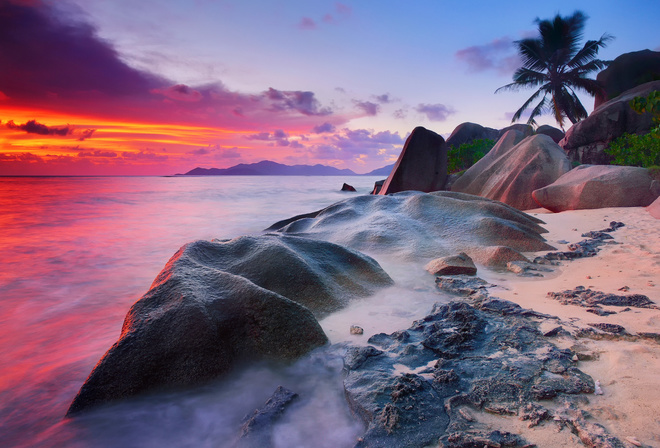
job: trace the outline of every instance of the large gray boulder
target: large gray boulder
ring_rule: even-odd
[[[473,194],[502,202],[521,210],[536,208],[536,204],[532,198],[532,191],[552,183],[563,174],[570,170],[570,162],[560,147],[548,135],[534,135],[520,140],[523,135],[514,130],[506,132],[488,154],[467,170],[452,186],[452,191]]]
[[[580,165],[559,178],[556,182],[534,191],[532,196],[538,205],[554,212],[560,212],[566,210],[593,209],[597,208],[647,206],[653,202],[660,194],[660,183],[651,178],[647,169],[636,167],[601,165]]]
[[[102,404],[156,390],[198,385],[223,376],[239,364],[263,360],[284,361],[295,360],[328,341],[315,316],[340,308],[353,298],[365,295],[393,282],[375,261],[355,251],[326,242],[279,235],[265,235],[258,237],[246,237],[224,242],[197,241],[183,246],[170,260],[157,277],[148,292],[132,306],[125,319],[119,340],[111,347],[94,368],[70,406],[68,416]]]
[[[365,195],[339,202],[311,215],[276,223],[267,230],[277,230],[283,233],[330,241],[369,253],[377,253],[391,258],[427,261],[432,259],[464,252],[479,264],[490,255],[481,250],[488,246],[506,246],[521,252],[553,250],[540,235],[546,231],[540,225],[541,221],[505,204],[471,195],[451,192],[424,193],[410,191],[384,196]]]
[[[516,123],[504,128],[500,130],[498,135],[498,139],[502,137],[506,133],[511,130],[519,131],[524,137],[528,137],[535,134],[534,128],[531,125],[519,123]]]
[[[607,68],[598,73],[596,80],[603,86],[604,94],[596,94],[593,108],[596,109],[606,102],[617,97],[626,91],[648,82],[660,80],[660,52],[646,49],[641,51],[626,53],[619,56],[612,61]]]
[[[472,142],[479,139],[487,139],[496,140],[499,136],[501,132],[496,129],[485,127],[475,123],[468,122],[460,124],[456,127],[446,141],[448,148],[452,147],[457,148],[461,145]]]
[[[629,105],[629,101],[638,96],[646,96],[653,91],[660,90],[660,81],[654,81],[640,85],[601,105],[591,113],[588,117],[569,128],[564,138],[559,144],[563,148],[570,160],[585,164],[609,164],[612,158],[604,152],[611,141],[626,133],[643,134],[648,132],[652,126],[652,113],[637,114]]]
[[[406,141],[404,146],[394,167],[378,193],[380,195],[385,195],[402,191],[413,190],[427,192],[442,190],[446,182],[447,176],[447,147],[443,137],[422,127],[416,127]]]

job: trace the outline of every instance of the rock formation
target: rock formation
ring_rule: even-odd
[[[547,135],[552,138],[555,143],[559,143],[564,137],[565,133],[559,129],[548,125],[542,125],[537,128],[536,133],[541,134]]]
[[[615,98],[626,91],[648,82],[660,80],[660,52],[648,50],[626,53],[619,56],[612,61],[609,66],[598,74],[596,79],[603,86],[605,95],[599,94],[595,95],[594,109],[596,109],[606,102]]]
[[[569,210],[589,209],[611,207],[622,207],[649,206],[660,194],[660,183],[651,178],[647,169],[638,167],[632,167],[605,165],[580,165],[562,176],[553,183],[534,191],[532,195],[537,204],[554,212]]]
[[[285,361],[293,360],[326,343],[327,339],[315,317],[340,308],[353,298],[366,295],[392,282],[375,261],[354,251],[330,243],[287,236],[266,235],[259,237],[243,237],[223,242],[198,241],[185,245],[172,257],[144,296],[134,304],[126,317],[119,340],[112,346],[95,367],[70,406],[68,416],[105,403],[155,390],[199,385],[227,374],[238,364],[262,360]]]
[[[464,252],[477,262],[483,261],[482,255],[491,256],[482,249],[488,246],[506,246],[516,251],[535,251],[552,250],[540,235],[544,230],[539,225],[541,221],[502,203],[470,195],[451,192],[422,193],[418,192],[404,192],[385,196],[359,196],[336,203],[312,215],[281,221],[267,230],[335,242],[359,250],[391,257],[427,260]]]
[[[416,127],[408,138],[391,173],[384,183],[378,194],[383,195],[409,190],[428,192],[442,190],[446,182],[447,174],[447,147],[443,138],[439,135],[422,127]]]
[[[479,139],[486,139],[497,140],[500,135],[500,131],[492,128],[487,128],[475,123],[466,122],[458,125],[447,139],[446,143],[448,148],[452,147],[457,148],[462,144],[469,143]]]
[[[660,198],[659,196],[652,204],[647,207],[647,209],[652,216],[658,219],[660,219]]]
[[[503,202],[521,210],[531,209],[537,207],[531,195],[532,191],[552,183],[563,174],[570,170],[570,162],[559,146],[548,135],[536,135],[528,137],[520,141],[522,134],[512,130],[504,134],[493,148],[485,156],[466,171],[452,186],[452,191],[473,194]]]
[[[356,189],[352,186],[348,184],[344,183],[343,184],[341,190],[341,191],[356,192]]]
[[[601,105],[596,109],[585,119],[575,124],[567,131],[565,136],[559,144],[564,150],[571,161],[587,164],[609,164],[611,157],[603,152],[611,141],[626,133],[644,134],[652,128],[652,117],[651,113],[637,114],[629,105],[629,101],[638,96],[647,96],[651,91],[660,90],[660,81],[652,81],[638,86]]]

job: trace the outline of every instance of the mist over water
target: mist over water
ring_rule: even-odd
[[[242,417],[264,403],[280,384],[300,394],[276,429],[272,439],[277,446],[352,447],[362,428],[346,407],[341,386],[341,360],[336,347],[325,347],[292,366],[259,366],[238,372],[228,380],[183,393],[157,395],[123,402],[72,420],[62,421],[68,406],[96,362],[117,339],[125,314],[133,303],[143,295],[166,262],[183,244],[198,239],[225,239],[247,234],[257,234],[276,221],[316,210],[356,194],[339,191],[345,181],[355,186],[360,194],[368,194],[378,177],[178,177],[0,178],[0,408],[0,446],[143,446],[225,446],[237,433]],[[368,334],[405,328],[439,298],[432,288],[418,287],[407,305],[400,304],[401,290],[421,283],[418,270],[399,266],[396,260],[377,259],[398,284],[375,298],[368,298],[320,322],[333,343],[348,340],[348,325],[361,324]]]

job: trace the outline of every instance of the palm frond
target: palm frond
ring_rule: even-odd
[[[511,121],[513,123],[519,120],[524,112],[530,105],[533,102],[542,94],[544,94],[542,101],[545,101],[545,95],[547,92],[542,88],[536,91],[514,114]]]
[[[544,95],[544,97],[535,107],[532,111],[529,118],[527,122],[528,125],[534,126],[538,125],[535,119],[536,117],[543,114],[547,105],[547,99]]]
[[[593,60],[594,60],[597,55],[600,48],[604,48],[614,37],[606,33],[597,41],[592,40],[588,41],[583,47],[566,65],[570,68],[574,68],[583,66]]]
[[[515,42],[524,67],[532,70],[539,71],[547,70],[548,68],[546,59],[544,55],[542,43],[539,39],[529,38]]]

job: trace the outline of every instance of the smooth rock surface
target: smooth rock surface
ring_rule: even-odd
[[[457,148],[462,144],[471,143],[475,140],[482,139],[486,139],[497,140],[501,132],[496,129],[485,127],[475,123],[467,122],[459,125],[454,129],[446,141],[448,148],[452,147]]]
[[[637,114],[629,105],[629,101],[638,96],[647,96],[651,91],[660,90],[660,81],[652,81],[626,91],[614,99],[602,104],[585,119],[575,124],[567,130],[565,137],[558,144],[563,148],[570,160],[584,164],[609,164],[612,157],[603,152],[611,141],[626,133],[644,134],[652,128],[652,113]]]
[[[555,182],[532,192],[533,199],[538,205],[554,212],[560,212],[566,210],[595,209],[595,208],[649,206],[660,194],[660,183],[652,178],[647,169],[638,167],[603,165],[580,165],[559,178]]]
[[[548,125],[542,125],[537,128],[536,133],[541,134],[547,135],[552,138],[555,143],[559,143],[564,137],[565,133],[559,129]]]
[[[471,258],[466,253],[458,253],[460,254],[447,257],[439,258],[430,261],[424,268],[432,275],[476,275],[477,269]]]
[[[548,135],[533,135],[520,141],[521,134],[516,131],[508,131],[488,153],[452,184],[452,191],[473,194],[502,202],[521,210],[536,208],[537,205],[532,198],[532,191],[552,183],[562,175],[570,170],[570,162],[560,147]]]
[[[447,152],[448,148],[442,136],[422,127],[416,127],[406,141],[402,151],[392,171],[377,194],[382,195],[411,190],[426,192],[438,191],[444,188],[447,177]]]
[[[195,386],[223,376],[240,364],[258,361],[292,361],[327,342],[326,336],[315,318],[342,307],[352,299],[370,294],[380,287],[390,285],[392,281],[373,259],[346,248],[330,243],[280,235],[265,235],[257,237],[243,237],[223,242],[198,241],[185,245],[172,257],[144,296],[134,304],[126,317],[119,340],[112,346],[95,367],[70,406],[69,415],[109,402],[156,390]]]
[[[345,200],[332,205],[312,216],[292,221],[284,220],[271,226],[268,230],[329,241],[370,253],[378,253],[393,257],[403,257],[407,259],[429,259],[464,252],[477,262],[481,262],[480,249],[490,246],[506,246],[519,252],[553,250],[540,235],[546,231],[540,225],[541,221],[502,203],[466,194],[450,192],[423,193],[419,192],[403,192],[386,196],[364,195]]]
[[[660,219],[660,197],[659,197],[652,203],[647,207],[648,212],[654,217],[658,219]]]
[[[660,80],[660,52],[646,49],[639,51],[622,54],[614,59],[607,68],[598,73],[596,79],[603,87],[605,95],[599,94],[595,95],[594,109],[596,109],[606,102],[617,97],[624,92],[645,83],[653,81]]]

